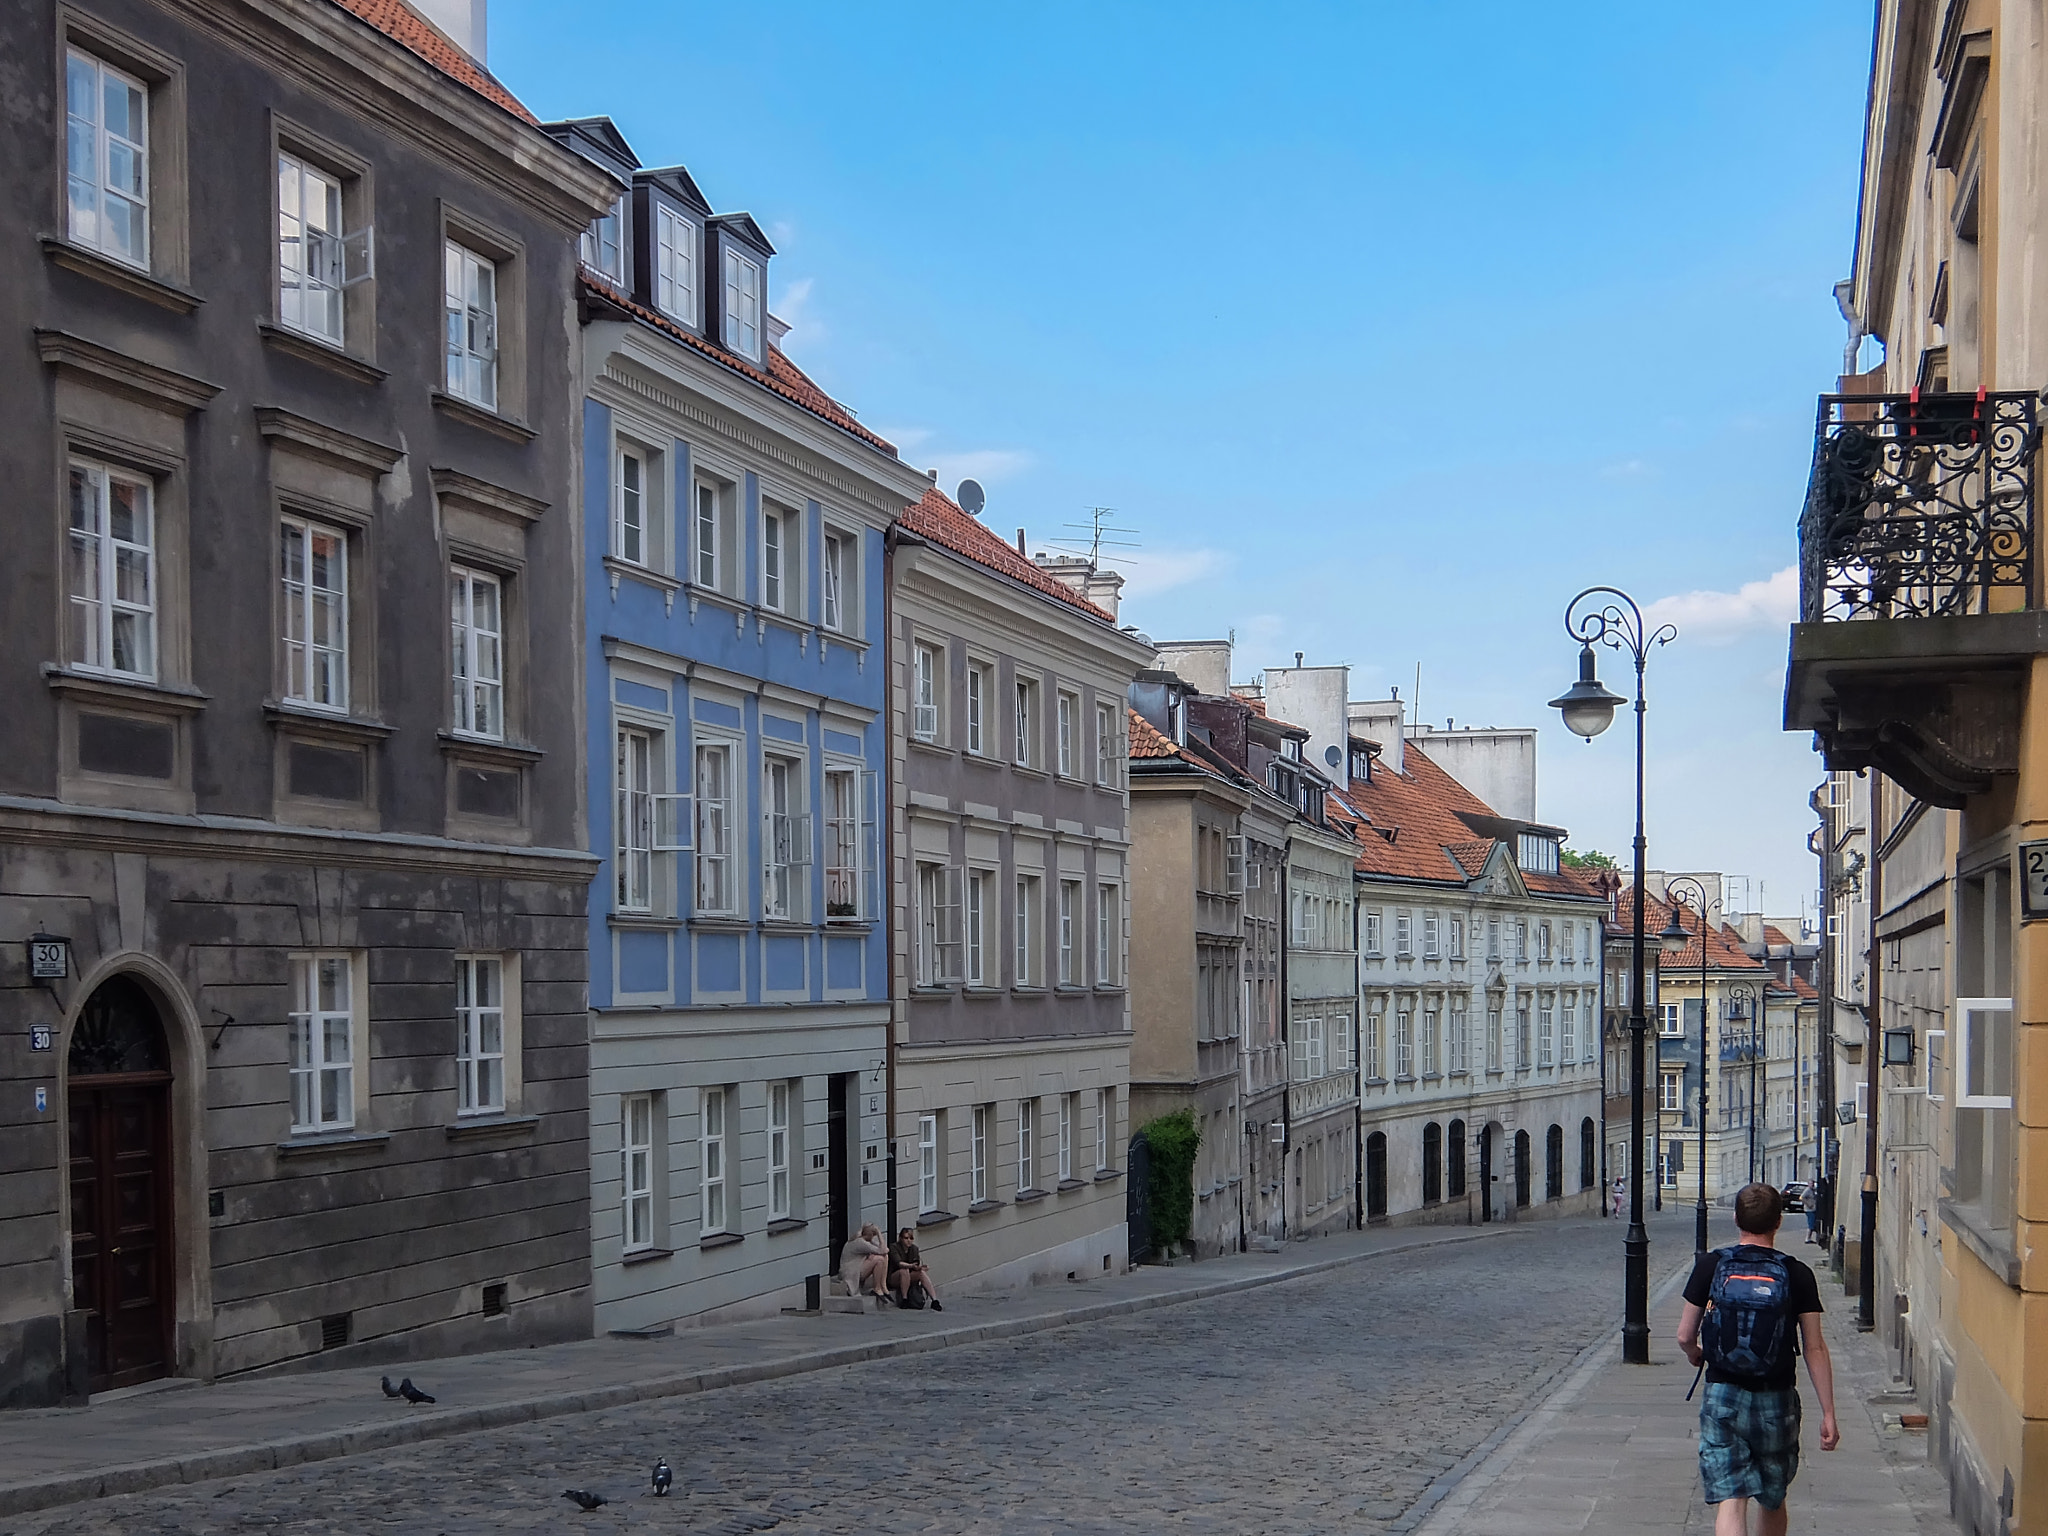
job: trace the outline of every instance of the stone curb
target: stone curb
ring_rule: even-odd
[[[1154,1295],[1133,1297],[856,1346],[806,1352],[754,1364],[679,1373],[605,1387],[413,1416],[383,1424],[302,1435],[0,1486],[0,1516],[18,1515],[91,1499],[272,1470],[560,1416],[592,1412],[873,1361],[1026,1335],[1259,1288],[1393,1255],[1506,1235],[1528,1227],[1512,1223],[1408,1240],[1363,1252]]]

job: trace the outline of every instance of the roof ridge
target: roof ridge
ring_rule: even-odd
[[[927,489],[921,501],[906,509],[901,520],[904,527],[989,570],[1012,579],[1116,628],[1114,616],[1059,579],[1047,574],[958,505],[934,484]]]

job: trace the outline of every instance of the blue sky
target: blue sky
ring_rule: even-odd
[[[1137,533],[1124,617],[1160,640],[1237,634],[1240,676],[1292,657],[1353,666],[1353,696],[1412,694],[1418,662],[1425,719],[1541,726],[1540,813],[1625,860],[1631,827],[1630,746],[1621,727],[1585,746],[1547,718],[1576,663],[1559,615],[1581,586],[1611,581],[1677,619],[1685,633],[1651,663],[1649,858],[1665,868],[1716,868],[1760,878],[1772,912],[1797,912],[1815,884],[1805,797],[1821,773],[1807,739],[1778,729],[1796,533],[1817,393],[1832,386],[1844,335],[1829,289],[1848,272],[1871,23],[1867,5],[1730,7],[1461,5],[716,7],[599,0],[498,0],[491,13],[491,66],[542,117],[611,114],[646,164],[687,163],[717,209],[750,209],[777,242],[770,305],[793,324],[789,354],[918,464],[985,481],[991,525],[1040,545],[1101,504]]]

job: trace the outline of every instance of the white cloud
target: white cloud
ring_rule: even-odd
[[[1029,451],[1005,449],[982,449],[931,455],[926,466],[938,468],[940,487],[951,494],[961,478],[971,477],[987,485],[1011,478],[1028,468],[1036,461]]]
[[[791,335],[808,342],[815,342],[827,334],[825,327],[810,311],[809,304],[813,290],[813,279],[807,277],[794,280],[780,287],[776,293],[772,312],[790,327]]]
[[[1761,580],[1746,583],[1734,592],[1700,590],[1663,597],[1649,605],[1644,616],[1651,628],[1664,623],[1674,623],[1684,637],[1712,644],[1728,644],[1745,632],[1788,625],[1796,620],[1799,602],[1798,567],[1789,566]]]
[[[1184,549],[1148,547],[1142,550],[1116,552],[1105,563],[1113,564],[1126,578],[1123,596],[1125,601],[1151,598],[1217,573],[1228,565],[1228,555],[1212,548]]]

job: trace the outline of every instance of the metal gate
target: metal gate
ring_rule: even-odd
[[[1134,1263],[1141,1262],[1150,1255],[1152,1244],[1149,1210],[1149,1146],[1143,1135],[1134,1135],[1128,1145],[1126,1182],[1127,1196],[1127,1245],[1130,1261]]]

